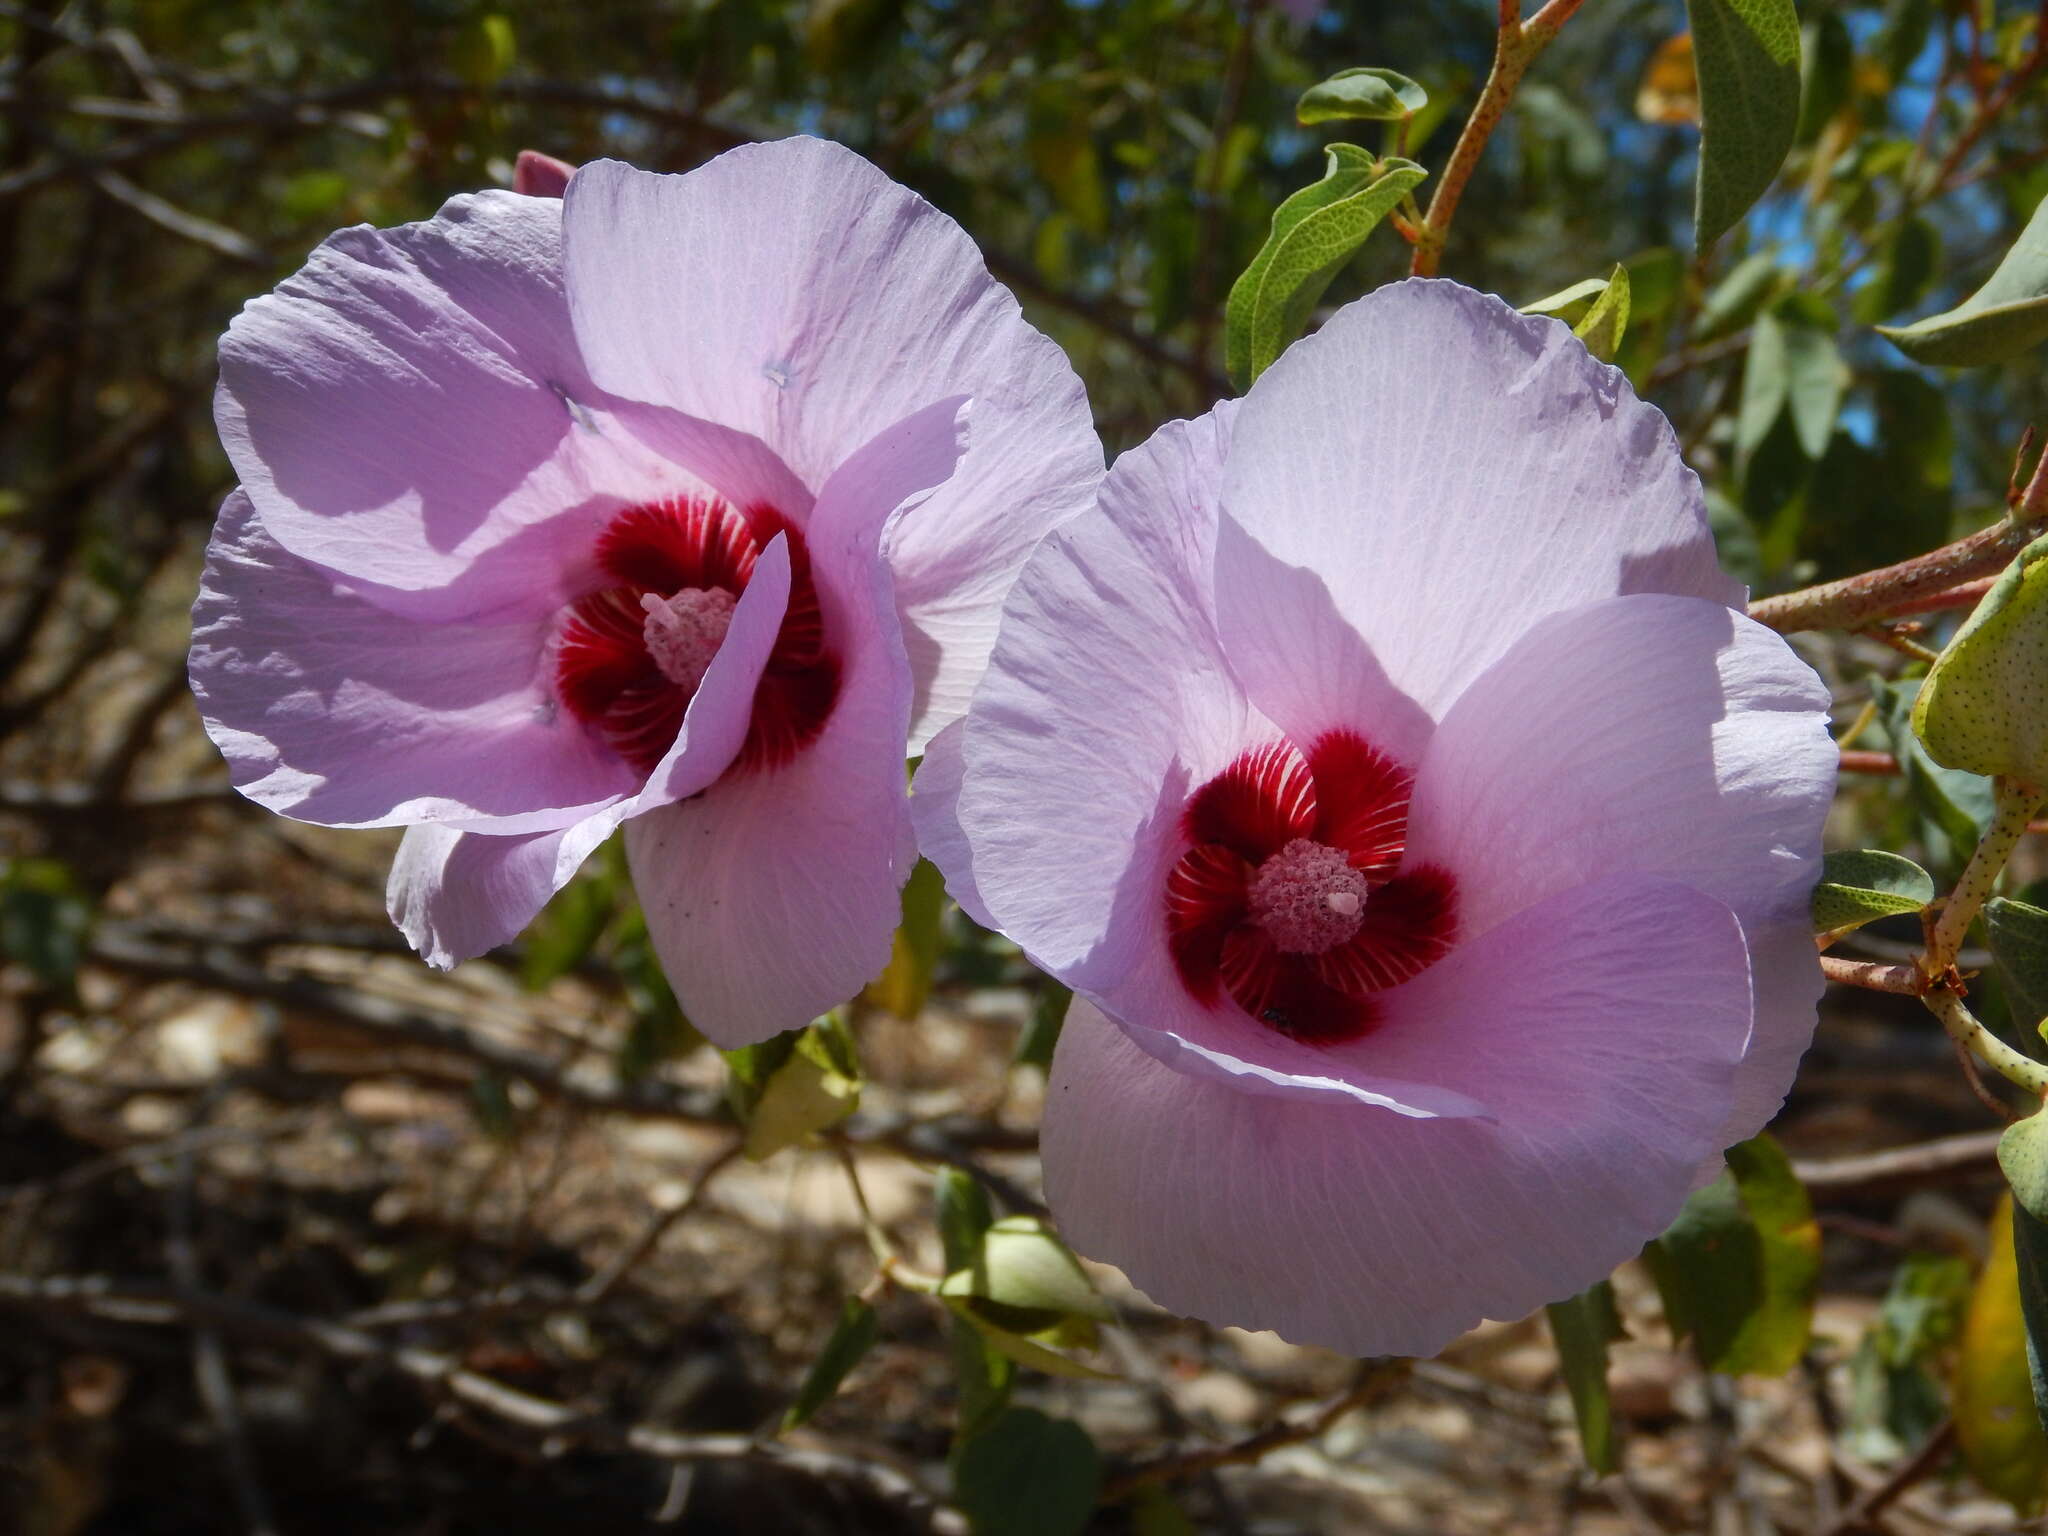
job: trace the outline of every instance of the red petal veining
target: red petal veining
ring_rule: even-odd
[[[1318,737],[1305,756],[1284,740],[1246,752],[1189,797],[1181,825],[1192,846],[1169,871],[1165,894],[1169,949],[1181,981],[1199,1002],[1215,1002],[1219,988],[1254,1018],[1296,1039],[1328,1045],[1360,1037],[1379,1019],[1375,994],[1403,983],[1449,952],[1456,938],[1456,886],[1449,872],[1428,866],[1400,875],[1413,775],[1356,731],[1335,730]],[[1247,892],[1260,866],[1297,837],[1338,849],[1372,883],[1356,934],[1335,948],[1315,956],[1282,951],[1250,912]]]
[[[1279,951],[1262,928],[1248,924],[1233,928],[1222,945],[1221,979],[1234,1000],[1256,1019],[1279,1032],[1314,1044],[1336,1044],[1362,1036],[1377,1022],[1377,1007],[1369,996],[1353,995],[1324,983],[1307,957]]]
[[[1253,868],[1233,851],[1218,844],[1202,844],[1186,853],[1169,873],[1166,888],[1168,943],[1179,973],[1191,992],[1204,1002],[1215,999],[1224,938],[1246,918],[1247,887]]]
[[[1412,788],[1412,774],[1352,730],[1336,730],[1319,737],[1306,755],[1318,807],[1315,839],[1345,851],[1352,865],[1374,880],[1389,879],[1399,865],[1404,850],[1406,822]]]
[[[1193,794],[1183,814],[1183,828],[1190,842],[1222,844],[1256,866],[1295,838],[1308,835],[1316,822],[1316,796],[1308,765],[1290,742],[1283,739],[1246,752]]]
[[[645,648],[642,594],[670,595],[689,588],[722,588],[739,596],[749,583],[760,551],[778,532],[786,535],[792,575],[788,605],[755,696],[747,735],[733,769],[767,769],[789,760],[821,732],[837,700],[843,669],[830,647],[803,534],[771,506],[755,506],[742,513],[725,502],[681,496],[628,509],[617,516],[596,542],[596,563],[617,584],[586,594],[570,605],[556,640],[556,684],[563,706],[593,729],[619,755],[642,772],[650,772],[668,752],[681,728],[691,695],[661,672]]]
[[[1455,941],[1455,881],[1447,871],[1427,865],[1370,890],[1358,931],[1346,942],[1312,959],[1317,974],[1328,984],[1354,994],[1384,990],[1401,984],[1446,955]]]

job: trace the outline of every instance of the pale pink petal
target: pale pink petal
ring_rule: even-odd
[[[421,620],[549,613],[574,593],[596,535],[621,508],[703,488],[709,470],[746,469],[712,488],[751,501],[759,486],[795,483],[763,445],[728,428],[664,418],[666,452],[649,448],[651,407],[633,407],[631,428],[591,384],[577,351],[560,282],[560,202],[499,191],[454,199],[432,220],[388,230],[346,229],[320,245],[301,271],[246,307],[221,342],[216,421],[230,458],[267,531],[280,545],[347,580],[377,603]]]
[[[1283,563],[1316,572],[1393,686],[1436,716],[1535,619],[1604,597],[1657,590],[1734,603],[1742,594],[1719,570],[1696,477],[1683,465],[1670,424],[1555,321],[1519,315],[1500,300],[1441,280],[1410,280],[1384,287],[1346,307],[1267,370],[1243,401],[1222,495],[1223,511]],[[1227,651],[1268,649],[1293,614],[1264,613],[1266,633],[1241,643],[1231,629],[1253,606],[1250,600],[1220,614]],[[1307,611],[1287,650],[1309,656],[1328,638]]]
[[[1036,962],[1133,1025],[1133,1036],[1161,1059],[1259,1092],[1400,1106],[1400,1113],[1455,1116],[1475,1112],[1467,1097],[1376,1072],[1345,1053],[1321,1050],[1264,1028],[1231,1004],[1199,1005],[1177,979],[1166,943],[1164,891],[1169,869],[1182,850],[1179,817],[1190,794],[1249,747],[1273,739],[1276,729],[1248,707],[1215,642],[1208,597],[1216,524],[1213,500],[1235,408],[1227,406],[1193,422],[1172,423],[1119,459],[1104,483],[1100,507],[1050,534],[1013,588],[992,662],[958,738],[946,737],[931,779],[920,773],[911,803],[921,845],[971,914],[1015,938]]]
[[[963,401],[956,398],[928,407],[888,429],[846,459],[821,490],[808,532],[813,571],[829,637],[842,659],[841,691],[821,735],[784,765],[734,774],[694,798],[652,812],[629,823],[626,846],[651,937],[686,1015],[715,1043],[731,1049],[801,1025],[851,996],[886,965],[899,913],[898,894],[916,856],[908,812],[904,742],[912,696],[880,545],[884,523],[943,484],[962,454]],[[969,437],[980,429],[977,405]]]
[[[1128,959],[1134,940],[1116,913],[1126,896],[1156,903],[1158,888],[1124,894],[1119,887],[1144,878],[1149,844],[1168,836],[1186,795],[1236,755],[1249,728],[1244,704],[1215,645],[1208,594],[1214,533],[1213,492],[1228,441],[1228,412],[1164,426],[1146,444],[1123,455],[1104,482],[1100,507],[1050,534],[1016,584],[1004,609],[1004,629],[958,746],[965,780],[956,802],[934,789],[913,811],[934,830],[921,841],[927,852],[957,865],[937,822],[954,819],[969,830],[972,871],[943,870],[976,886],[991,916],[1049,968],[1062,973],[1096,955],[1110,969]]]
[[[911,749],[963,709],[991,645],[1001,598],[1039,536],[1089,503],[1103,468],[1083,389],[1058,346],[1024,322],[1014,297],[991,279],[972,240],[949,218],[851,151],[816,139],[798,138],[734,149],[685,176],[656,176],[607,161],[581,167],[566,196],[567,266],[577,334],[596,382],[617,395],[661,402],[768,442],[813,490],[881,428],[943,397],[965,393],[976,400],[974,440],[953,478],[889,536],[898,607],[917,688]]]
[[[1512,918],[1393,994],[1400,1017],[1375,1036],[1392,1071],[1446,1058],[1434,1034],[1463,1042],[1451,1086],[1480,1098],[1494,1118],[1420,1119],[1335,1100],[1325,1105],[1255,1093],[1165,1067],[1084,1002],[1070,1014],[1053,1067],[1042,1139],[1049,1201],[1065,1236],[1084,1254],[1120,1265],[1162,1307],[1356,1355],[1430,1355],[1483,1317],[1514,1318],[1604,1277],[1675,1216],[1727,1113],[1732,1073],[1750,1025],[1749,981],[1739,926],[1713,899],[1668,882],[1626,875],[1574,890]]]
[[[779,534],[763,550],[732,614],[727,633],[690,702],[676,741],[637,793],[602,807],[563,828],[516,837],[449,824],[413,826],[405,835],[386,886],[390,915],[418,951],[433,964],[445,967],[513,939],[623,821],[705,792],[730,765],[746,738],[755,691],[787,610],[790,586],[789,541]]]
[[[256,801],[297,819],[339,826],[393,825],[425,820],[491,822],[505,832],[565,826],[637,787],[638,776],[555,705],[543,659],[546,621],[427,625],[400,618],[346,591],[326,573],[281,549],[257,521],[247,497],[237,490],[222,507],[194,611],[189,676],[208,730],[226,757],[236,786]]]
[[[1779,635],[1717,604],[1690,598],[1640,595],[1603,601],[1539,621],[1467,689],[1441,721],[1418,773],[1409,826],[1409,857],[1447,865],[1458,875],[1461,924],[1478,933],[1536,901],[1604,874],[1635,871],[1681,880],[1727,904],[1744,924],[1757,968],[1757,1021],[1726,1142],[1753,1134],[1779,1105],[1812,1032],[1822,980],[1809,932],[1808,901],[1820,867],[1822,825],[1834,791],[1838,754],[1826,728],[1827,689]]]

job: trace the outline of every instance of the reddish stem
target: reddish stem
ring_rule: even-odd
[[[1892,753],[1858,749],[1846,749],[1840,753],[1840,772],[1895,776],[1901,772],[1901,767],[1897,758]]]

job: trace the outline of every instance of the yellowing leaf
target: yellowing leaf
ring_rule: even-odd
[[[1952,1385],[1953,1409],[1959,1447],[1971,1472],[1986,1488],[2012,1503],[2023,1517],[2038,1513],[2048,1492],[2048,1440],[2036,1417],[2026,1350],[2009,1195],[2002,1199],[1990,1225],[1990,1247],[1966,1311]]]
[[[1698,124],[1700,116],[1698,83],[1691,32],[1683,32],[1662,43],[1653,54],[1646,68],[1636,96],[1635,111],[1642,121],[1660,124]]]

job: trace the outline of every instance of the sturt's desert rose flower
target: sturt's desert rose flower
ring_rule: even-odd
[[[289,816],[341,827],[408,826],[389,886],[392,913],[422,954],[443,965],[511,938],[620,823],[656,945],[687,1012],[715,1041],[732,1046],[801,1024],[856,990],[884,965],[913,851],[903,764],[963,706],[985,662],[1002,596],[1041,533],[1091,500],[1102,466],[1081,386],[1057,347],[1026,324],[960,227],[851,152],[813,139],[741,148],[681,177],[599,162],[576,171],[562,200],[496,191],[454,198],[428,222],[335,234],[277,291],[248,305],[222,342],[217,424],[242,484],[222,510],[196,611],[191,674],[208,726],[245,794]]]
[[[964,904],[1080,993],[1053,1063],[1042,1137],[1049,1200],[1069,1239],[1175,1310],[1361,1354],[1429,1354],[1482,1317],[1511,1318],[1591,1284],[1663,1228],[1717,1152],[1761,1127],[1781,1101],[1812,1029],[1821,980],[1804,918],[1835,769],[1821,684],[1776,635],[1747,620],[1715,560],[1698,489],[1663,418],[1558,326],[1451,283],[1411,281],[1352,304],[1282,358],[1238,404],[1163,430],[1112,468],[1096,509],[1051,534],[1013,588],[991,664],[966,718],[932,744],[912,797],[922,842]]]

